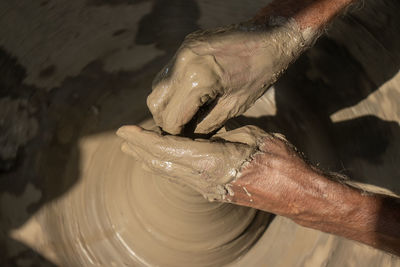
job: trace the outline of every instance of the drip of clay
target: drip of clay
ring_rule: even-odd
[[[142,167],[140,163],[120,151],[121,140],[111,131],[81,142],[81,149],[84,153],[81,163],[83,180],[67,196],[50,206],[43,219],[55,251],[64,266],[120,266],[136,264],[146,266],[220,266],[233,262],[245,254],[260,237],[264,231],[268,220],[269,214],[251,209],[224,203],[210,203],[194,190],[148,173]],[[154,128],[154,121],[148,120],[140,125],[148,129]]]

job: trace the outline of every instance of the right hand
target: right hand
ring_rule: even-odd
[[[178,134],[182,132],[184,126],[197,114],[195,133],[206,134],[218,129],[229,119],[245,112],[266,90],[277,79],[279,75],[296,56],[296,52],[300,51],[304,45],[301,33],[292,29],[289,25],[263,27],[251,25],[237,25],[210,31],[197,32],[188,35],[172,60],[158,75],[153,83],[153,90],[146,101],[157,125],[170,134]],[[207,106],[207,111],[199,108]]]
[[[117,134],[126,141],[122,144],[122,150],[142,163],[143,167],[151,172],[175,182],[187,185],[202,194],[206,199],[213,200],[226,201],[269,211],[274,213],[288,215],[303,209],[307,206],[306,188],[313,184],[314,170],[306,163],[293,146],[280,135],[267,133],[255,126],[246,126],[230,131],[216,134],[210,139],[200,139],[194,140],[184,137],[169,135],[164,135],[135,126],[123,126],[118,130]]]

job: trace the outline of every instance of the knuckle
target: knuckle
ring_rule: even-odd
[[[176,56],[176,61],[175,59],[176,64],[183,64],[188,62],[196,56],[196,54],[189,48],[185,47],[181,47],[178,52]]]
[[[154,89],[153,90],[147,98],[146,102],[148,107],[154,116],[155,113],[162,112],[168,104],[170,99],[172,96],[174,92],[172,91],[170,86],[165,84],[161,84],[163,85],[160,85]]]
[[[159,113],[160,113],[162,109],[159,101],[156,101],[152,98],[148,97],[147,100],[147,105],[155,120],[157,120],[156,116],[157,117],[159,117]]]

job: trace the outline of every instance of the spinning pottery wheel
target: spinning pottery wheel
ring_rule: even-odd
[[[91,1],[68,1],[16,4],[12,1],[1,2],[0,24],[17,26],[0,27],[1,67],[0,79],[11,99],[1,103],[24,100],[35,109],[26,111],[37,123],[37,132],[23,148],[26,159],[4,175],[1,217],[10,218],[9,222],[0,222],[6,240],[2,244],[11,263],[28,259],[37,265],[88,266],[394,266],[400,266],[397,259],[376,250],[345,239],[298,226],[289,220],[278,216],[274,218],[267,213],[228,204],[209,203],[191,189],[150,174],[137,162],[120,151],[121,140],[114,133],[121,125],[139,124],[148,129],[155,127],[145,103],[155,75],[173,55],[185,35],[199,28],[208,28],[246,20],[266,3],[262,1],[111,1]],[[308,52],[244,115],[229,122],[226,126],[228,130],[248,124],[256,125],[267,131],[281,132],[314,162],[329,170],[343,171],[359,181],[382,186],[400,193],[400,175],[398,167],[400,148],[399,112],[400,78],[398,72],[400,64],[399,37],[400,22],[396,12],[400,5],[394,1],[365,1],[365,8],[356,10],[347,17],[338,19],[327,34]],[[19,204],[24,215],[14,215],[8,208],[10,200]],[[24,115],[19,120],[23,129]],[[387,25],[384,32],[379,25]]]
[[[58,256],[65,266],[121,266],[127,265],[162,266],[219,266],[233,262],[243,256],[263,234],[268,222],[269,214],[256,210],[224,203],[210,203],[199,194],[191,189],[171,182],[146,172],[139,163],[120,151],[121,141],[111,132],[86,138],[80,142],[81,158],[81,182],[67,197],[49,207],[45,216],[44,223]],[[154,124],[151,119],[142,123],[142,127],[153,128]]]

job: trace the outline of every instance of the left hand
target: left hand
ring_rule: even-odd
[[[255,126],[246,126],[227,132],[216,134],[209,140],[201,139],[193,140],[188,138],[169,135],[164,136],[152,131],[145,130],[137,126],[124,126],[118,130],[117,134],[126,140],[122,146],[122,150],[142,162],[143,166],[152,172],[176,182],[187,185],[199,192],[207,199],[230,202],[260,209],[282,215],[290,216],[298,213],[302,213],[308,208],[307,201],[312,197],[315,181],[315,170],[306,163],[293,146],[280,135],[267,133]]]
[[[266,134],[254,126],[248,127],[244,127],[228,132],[215,135],[209,140],[202,139],[194,140],[187,138],[169,135],[163,136],[161,134],[141,128],[137,126],[124,126],[118,130],[117,135],[126,140],[121,147],[123,151],[141,161],[145,168],[164,177],[191,187],[199,192],[209,200],[222,200],[226,194],[226,190],[225,185],[235,179],[241,167],[257,150],[257,139],[262,134]],[[255,130],[259,135],[255,135]]]

